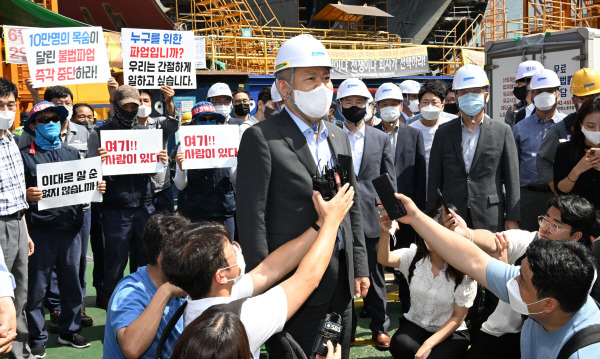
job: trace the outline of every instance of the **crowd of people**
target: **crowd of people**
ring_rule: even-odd
[[[600,343],[580,340],[599,331],[600,317],[596,262],[600,246],[593,244],[600,234],[600,72],[585,67],[572,75],[571,90],[576,112],[568,115],[558,110],[561,82],[554,71],[535,61],[523,61],[516,70],[514,95],[518,102],[508,110],[505,119],[491,118],[484,110],[491,97],[488,77],[481,67],[466,64],[457,71],[451,85],[436,80],[381,84],[373,94],[362,80],[351,78],[338,85],[336,100],[329,70],[333,67],[324,45],[308,34],[287,40],[276,54],[274,83],[259,92],[255,115],[250,115],[252,98],[247,90],[216,82],[189,113],[179,113],[174,104],[175,89],[163,85],[164,115],[153,117],[152,92],[108,80],[110,114],[104,122],[97,121],[93,106],[76,102],[72,92],[64,86],[47,87],[42,98],[26,79],[35,106],[22,118],[22,135],[13,134],[18,92],[15,84],[0,77],[0,250],[0,352],[15,358],[45,357],[49,331],[59,333],[58,343],[82,349],[91,345],[81,329],[94,323],[85,311],[88,238],[94,256],[93,285],[97,289],[96,305],[106,310],[104,358],[259,358],[263,344],[271,358],[312,357],[324,317],[339,313],[341,328],[338,343],[326,342],[327,358],[349,358],[359,316],[369,317],[373,343],[396,358],[593,358],[600,351]],[[162,149],[156,154],[166,167],[157,173],[104,176],[97,189],[103,194],[102,202],[40,210],[37,203],[44,197],[37,178],[37,165],[108,156],[100,141],[104,131],[162,129]],[[181,126],[238,125],[240,137],[236,168],[185,169],[186,156],[178,142],[169,154],[169,139],[176,138]],[[388,173],[408,215],[389,219],[371,180]],[[395,273],[403,314],[398,328],[390,338],[385,266]],[[314,185],[329,177],[340,179],[332,192]],[[364,307],[356,313],[352,298],[364,298]],[[123,277],[128,262],[131,274]],[[45,307],[51,319],[45,323]]]

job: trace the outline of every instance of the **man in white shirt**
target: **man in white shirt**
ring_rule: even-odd
[[[259,357],[261,345],[274,334],[282,330],[284,325],[294,314],[318,285],[327,267],[335,245],[339,225],[352,204],[354,191],[347,183],[330,202],[325,202],[319,193],[313,194],[313,203],[319,216],[316,222],[300,236],[287,242],[271,253],[249,273],[245,274],[245,261],[239,244],[228,240],[229,233],[223,225],[209,222],[198,223],[185,228],[180,235],[174,236],[163,248],[162,268],[169,281],[189,293],[188,304],[184,317],[185,327],[211,305],[227,303],[240,298],[251,297],[242,304],[240,318],[246,329],[252,354],[255,358]],[[282,279],[298,265],[294,274],[275,287],[270,288]]]

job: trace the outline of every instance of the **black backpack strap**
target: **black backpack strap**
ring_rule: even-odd
[[[175,312],[169,321],[164,329],[157,345],[157,350],[156,354],[158,359],[162,359],[162,351],[165,343],[167,339],[170,335],[187,307],[188,301],[186,300]]]
[[[409,285],[414,274],[414,271],[416,267],[416,263],[421,259],[422,259],[422,256],[419,255],[419,252],[415,252],[415,255],[412,260],[409,266],[408,271],[407,281]]]
[[[600,324],[596,324],[585,328],[577,332],[564,344],[557,357],[557,359],[568,359],[569,357],[580,349],[596,343],[600,343]]]

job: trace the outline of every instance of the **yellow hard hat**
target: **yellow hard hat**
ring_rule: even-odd
[[[574,73],[571,82],[571,93],[576,96],[586,96],[594,94],[600,93],[600,73],[593,69],[589,68],[583,68]]]
[[[185,124],[189,123],[192,119],[192,113],[189,111],[182,114],[182,119],[181,124]]]

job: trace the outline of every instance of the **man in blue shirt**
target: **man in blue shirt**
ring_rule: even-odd
[[[400,194],[396,194],[407,210],[407,215],[399,219],[402,223],[409,224],[427,241],[428,245],[451,265],[476,280],[482,285],[488,288],[502,300],[509,303],[512,309],[529,317],[524,323],[521,333],[521,357],[525,359],[536,358],[555,358],[565,343],[577,332],[591,325],[600,324],[600,311],[588,294],[594,277],[594,260],[589,250],[574,242],[559,240],[554,241],[542,240],[535,240],[530,244],[520,267],[506,264],[492,258],[460,235],[445,228],[421,212],[409,198]],[[600,343],[596,343],[580,349],[568,358],[572,359],[596,357],[600,349]]]
[[[528,231],[535,231],[538,227],[537,215],[545,209],[546,203],[553,195],[550,187],[545,183],[540,181],[536,166],[536,155],[546,134],[554,125],[566,116],[557,110],[558,100],[560,96],[560,80],[553,70],[544,69],[534,74],[530,84],[535,110],[531,115],[515,125],[513,132],[519,156],[520,170],[521,221],[520,227]]]
[[[165,327],[175,312],[186,300],[180,297],[187,295],[181,289],[169,283],[161,268],[162,256],[162,247],[168,236],[185,227],[190,222],[183,217],[158,214],[150,218],[143,232],[142,239],[150,264],[146,266],[138,268],[137,272],[128,275],[119,282],[108,305],[104,339],[103,356],[107,358],[156,358],[156,347]],[[177,339],[183,330],[183,319],[180,319],[166,341],[162,355],[168,358]]]

